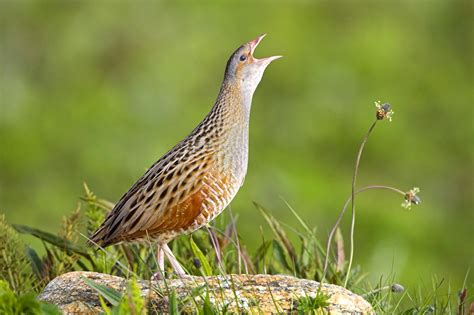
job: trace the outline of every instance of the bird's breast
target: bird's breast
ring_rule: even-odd
[[[240,187],[246,175],[248,162],[248,126],[245,125],[240,127],[231,129],[224,138],[221,149],[217,151],[217,162],[222,172],[233,179],[232,183]]]

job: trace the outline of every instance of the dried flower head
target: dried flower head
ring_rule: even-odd
[[[420,192],[420,189],[418,187],[414,187],[414,188],[407,192],[406,193],[404,199],[405,197],[405,201],[402,203],[402,207],[409,209],[411,208],[412,204],[417,205],[421,203],[421,199],[416,195]]]
[[[387,119],[391,122],[392,120],[392,116],[394,113],[393,109],[392,111],[391,109],[391,105],[388,103],[381,104],[381,102],[376,100],[375,105],[377,109],[376,114],[376,118],[379,120]]]
[[[198,267],[198,269],[202,267],[201,261],[197,258],[194,258],[193,260],[193,264],[197,269]]]
[[[400,284],[399,284],[396,283],[391,286],[391,291],[395,293],[401,293],[405,291],[405,288]]]

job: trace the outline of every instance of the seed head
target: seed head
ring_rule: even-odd
[[[391,291],[395,293],[401,293],[405,291],[405,288],[400,284],[399,284],[396,283],[391,286]]]
[[[414,188],[407,192],[406,193],[404,197],[405,199],[406,200],[402,203],[402,207],[409,209],[411,208],[412,204],[417,205],[421,203],[421,199],[417,195],[420,191],[421,190],[417,187],[414,187]]]
[[[393,109],[392,111],[391,109],[391,105],[388,103],[381,104],[381,102],[376,100],[375,105],[377,109],[376,113],[376,117],[378,120],[382,120],[387,119],[391,122],[392,120],[392,116],[394,113]]]
[[[193,264],[196,268],[200,269],[198,268],[201,268],[202,265],[200,260],[198,258],[194,258],[193,260]]]

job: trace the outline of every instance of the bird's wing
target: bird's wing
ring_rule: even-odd
[[[202,151],[198,154],[192,154],[184,148],[177,147],[165,155],[150,168],[132,187],[120,200],[114,208],[108,215],[104,222],[91,238],[91,243],[96,243],[103,246],[107,246],[121,241],[138,239],[153,234],[179,230],[189,226],[200,213],[203,197],[204,175],[210,172],[212,167],[214,154],[211,150]]]

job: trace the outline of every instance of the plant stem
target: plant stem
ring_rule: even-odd
[[[247,265],[245,261],[242,257],[239,239],[239,236],[236,229],[235,224],[235,220],[232,211],[232,210],[229,206],[229,210],[232,226],[233,224],[233,229],[235,236],[236,245],[238,254],[238,267],[239,275],[241,272],[241,262],[243,261],[246,272],[248,275],[248,270]]]
[[[362,153],[366,143],[372,131],[375,127],[378,120],[376,119],[371,126],[365,136],[363,140],[359,149],[356,161],[354,173],[352,183],[351,197],[352,219],[351,225],[350,242],[350,254],[349,263],[344,283],[344,287],[346,287],[349,278],[352,265],[354,249],[354,240],[355,218],[356,213],[355,202],[355,189],[357,176],[361,158]]]
[[[329,254],[332,240],[336,231],[349,204],[352,199],[352,195],[349,196],[340,212],[335,224],[331,230],[327,243],[325,261],[324,265],[323,274],[321,281],[322,282],[324,281],[327,273],[329,258]],[[401,190],[393,187],[382,185],[370,185],[372,186],[367,186],[360,189],[355,192],[355,194],[358,194],[368,190],[380,189],[389,190],[404,196],[406,193]]]

